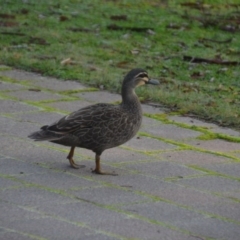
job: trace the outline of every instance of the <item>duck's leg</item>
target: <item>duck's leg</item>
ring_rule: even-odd
[[[95,161],[96,165],[95,170],[91,171],[94,173],[104,175],[109,175],[116,176],[119,174],[113,173],[103,172],[101,171],[100,160],[100,155],[96,154],[95,159]]]
[[[70,164],[73,168],[78,169],[86,166],[82,165],[79,165],[74,162],[73,158],[75,147],[73,147],[75,146],[71,147],[70,151],[67,157],[68,161],[69,159]]]

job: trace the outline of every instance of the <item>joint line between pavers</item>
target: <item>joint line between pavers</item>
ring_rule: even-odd
[[[88,224],[84,222],[77,222],[66,219],[62,217],[57,216],[53,214],[50,214],[45,212],[39,211],[35,209],[31,208],[25,206],[17,205],[18,207],[28,211],[37,213],[43,216],[44,217],[46,217],[54,219],[67,223],[84,228],[88,229],[96,233],[99,233],[107,236],[116,238],[120,240],[128,240],[128,238],[121,236],[121,235],[106,231],[99,229],[93,228]],[[15,205],[17,204],[12,204]]]
[[[142,196],[147,196],[153,200],[155,202],[164,202],[181,208],[186,209],[193,212],[199,213],[205,216],[210,217],[211,217],[222,220],[226,222],[230,222],[235,224],[240,225],[240,221],[235,220],[225,217],[219,216],[221,215],[214,214],[204,211],[196,209],[192,207],[169,200],[164,198],[160,198],[160,197],[145,193],[144,194],[140,191],[135,191],[133,192]]]
[[[177,149],[173,149],[159,150],[149,150],[151,151],[142,150],[131,148],[130,147],[121,145],[120,148],[130,151],[139,152],[137,153],[142,153],[142,154],[151,156],[152,154],[169,152],[173,151],[184,150],[184,148],[178,147]]]
[[[204,127],[194,126],[196,125],[190,125],[183,123],[181,123],[171,120],[168,119],[166,114],[144,114],[144,116],[151,118],[166,124],[170,124],[178,126],[182,128],[183,128],[200,132],[204,133],[196,138],[200,139],[221,139],[232,142],[240,142],[240,137],[237,137],[220,133],[216,133],[209,130]],[[205,134],[206,135],[209,136],[206,138]]]
[[[19,234],[23,236],[29,237],[33,239],[40,240],[47,240],[49,239],[45,238],[35,235],[28,233],[27,233],[13,229],[2,227],[0,225],[0,228],[8,232],[18,233]]]
[[[219,156],[221,156],[225,157],[230,158],[236,162],[240,162],[240,159],[234,156],[220,152],[212,151],[200,148],[190,145],[188,145],[184,143],[179,142],[169,139],[164,138],[157,136],[152,135],[145,132],[139,132],[140,137],[141,136],[144,136],[152,138],[168,143],[181,147],[185,149],[186,150],[191,150],[199,152],[207,153]]]
[[[99,91],[100,90],[96,88],[90,88],[92,87],[87,88],[74,90],[58,91],[56,92],[62,95],[70,95],[78,93],[93,92]]]

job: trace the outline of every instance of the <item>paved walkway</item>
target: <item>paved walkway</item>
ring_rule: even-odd
[[[11,70],[1,65],[0,73],[0,239],[8,240],[35,239],[50,239],[63,240],[70,239],[95,240],[134,239],[165,240],[188,240],[213,239],[240,240],[240,144],[235,142],[240,139],[240,133],[230,129],[221,128],[213,124],[186,117],[164,114],[164,110],[145,105],[143,107],[145,116],[138,136],[120,147],[105,151],[102,156],[102,165],[105,171],[116,171],[120,176],[101,176],[90,173],[94,166],[94,153],[84,149],[77,149],[75,159],[77,163],[84,164],[85,168],[77,170],[70,168],[67,158],[68,148],[46,142],[34,142],[27,138],[28,134],[39,129],[40,126],[54,122],[66,113],[96,102],[120,102],[120,96],[92,89],[72,81],[63,81],[17,70]]]

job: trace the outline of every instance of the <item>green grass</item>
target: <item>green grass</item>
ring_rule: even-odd
[[[138,95],[145,101],[156,101],[184,114],[194,113],[201,118],[226,126],[239,127],[240,119],[240,84],[239,80],[240,72],[240,64],[234,66],[203,63],[194,64],[183,60],[184,55],[208,59],[221,58],[227,61],[239,61],[240,51],[240,31],[239,27],[240,15],[240,5],[238,0],[206,0],[203,4],[197,5],[195,1],[165,1],[161,1],[125,0],[121,1],[101,0],[88,1],[80,0],[43,0],[39,1],[29,0],[24,2],[20,0],[0,0],[0,63],[30,71],[34,71],[64,79],[76,79],[87,84],[92,87],[100,87],[112,91],[119,92],[122,79],[125,73],[131,69],[137,67],[145,68],[151,77],[160,78],[161,84],[158,88],[137,88]],[[133,31],[128,28],[141,28],[152,29],[152,34],[147,31]],[[113,24],[123,28],[120,30],[112,30],[107,27]],[[217,43],[206,39],[221,41],[232,39],[227,43]],[[71,59],[70,64],[60,64],[67,58]],[[223,29],[229,27],[235,29],[234,33]],[[120,20],[111,19],[112,16],[122,16]]]

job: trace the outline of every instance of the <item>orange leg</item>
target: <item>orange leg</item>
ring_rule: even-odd
[[[104,175],[109,175],[116,176],[119,174],[113,173],[103,172],[101,171],[100,160],[100,155],[96,154],[95,159],[95,161],[96,165],[95,170],[91,171],[94,173]]]
[[[73,159],[74,151],[75,147],[71,147],[70,151],[67,157],[68,161],[69,159],[70,164],[73,168],[78,169],[86,166],[83,165],[79,165],[75,163]]]

